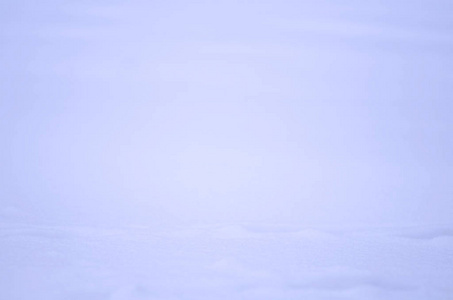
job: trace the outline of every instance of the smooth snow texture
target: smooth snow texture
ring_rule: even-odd
[[[453,300],[453,200],[453,0],[441,0],[0,0],[0,300],[245,300],[252,299],[291,300],[386,299],[393,300]]]
[[[0,155],[0,217],[6,221],[52,225],[141,226],[156,227],[189,224],[252,222],[291,223],[306,226],[322,226],[326,224],[399,225],[449,222],[453,214],[452,155],[453,34],[451,20],[453,14],[451,0],[422,0],[415,3],[399,0],[365,1],[297,0],[196,0],[73,1],[69,0],[1,0],[0,7],[0,138],[3,146]]]
[[[2,226],[0,230],[0,298],[12,300],[40,299],[53,300],[79,300],[188,299],[396,299],[450,299],[453,295],[453,287],[451,283],[453,276],[453,239],[450,233],[453,227],[348,229],[341,230],[293,228],[283,232],[280,225],[231,225],[203,226],[162,231],[154,231],[147,228],[104,229],[61,227]]]

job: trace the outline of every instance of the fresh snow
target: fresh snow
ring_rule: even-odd
[[[320,229],[264,224],[242,224],[236,225],[196,226],[157,231],[144,227],[109,229],[82,227],[58,227],[3,225],[0,230],[0,299],[17,300],[35,299],[58,300],[79,300],[188,299],[358,299],[450,299],[453,295],[453,226],[389,228],[335,229],[324,228]]]
[[[195,0],[0,0],[0,300],[453,300],[453,0]]]

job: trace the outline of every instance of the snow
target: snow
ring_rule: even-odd
[[[279,300],[374,300],[453,300],[453,117],[453,9],[452,0],[345,0],[142,0],[120,1],[94,0],[0,0],[0,300],[236,300],[262,299]]]
[[[0,232],[0,299],[20,300],[25,299],[85,299],[131,300],[136,299],[383,299],[450,299],[453,295],[453,237],[451,233],[453,226],[430,227],[339,229],[335,230],[264,224],[239,224],[185,227],[158,231],[143,227],[113,229],[82,227],[21,226],[17,225],[2,225]]]

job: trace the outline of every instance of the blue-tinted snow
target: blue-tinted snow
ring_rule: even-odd
[[[350,0],[344,1],[322,0],[149,0],[115,1],[93,0],[1,0],[0,13],[0,300],[143,299],[453,299],[452,215],[453,112],[453,6],[451,0]]]
[[[452,4],[449,0],[395,1],[230,1],[59,1],[3,0],[0,5],[0,136],[3,146],[0,155],[0,190],[2,219],[48,224],[139,225],[158,226],[175,224],[249,222],[296,223],[308,226],[332,223],[404,225],[418,223],[449,222],[453,213],[453,188],[451,184],[453,156],[452,126],[453,60]]]
[[[147,228],[126,228],[112,229],[71,227],[2,226],[0,233],[1,250],[0,297],[4,299],[95,299],[328,299],[448,299],[453,295],[451,280],[453,276],[453,237],[443,234],[448,227],[427,229],[414,227],[398,228],[298,228],[282,231],[282,225],[258,224],[219,225],[176,228],[164,231],[154,231]],[[424,236],[426,231],[439,235],[430,239],[412,238],[419,235]]]

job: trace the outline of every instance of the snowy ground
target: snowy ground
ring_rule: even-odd
[[[94,0],[0,0],[0,282],[0,300],[263,300],[375,299],[392,300],[453,300],[453,117],[453,0],[347,0],[258,0],[250,1],[228,0],[136,0],[128,1]],[[283,222],[294,224],[365,224],[369,227],[312,227],[269,224]],[[105,227],[74,227],[67,224],[100,224]],[[384,227],[383,224],[417,224],[412,227]],[[183,226],[191,223],[224,225]],[[145,224],[149,227],[132,227],[128,224]],[[31,224],[60,224],[54,227]]]
[[[0,299],[10,300],[29,299],[99,300],[104,299],[285,299],[453,299],[453,226],[357,229],[343,229],[339,230],[304,228],[279,225],[224,225],[184,228],[161,231],[156,231],[146,228],[107,229],[74,227],[43,227],[3,224],[0,229]]]

